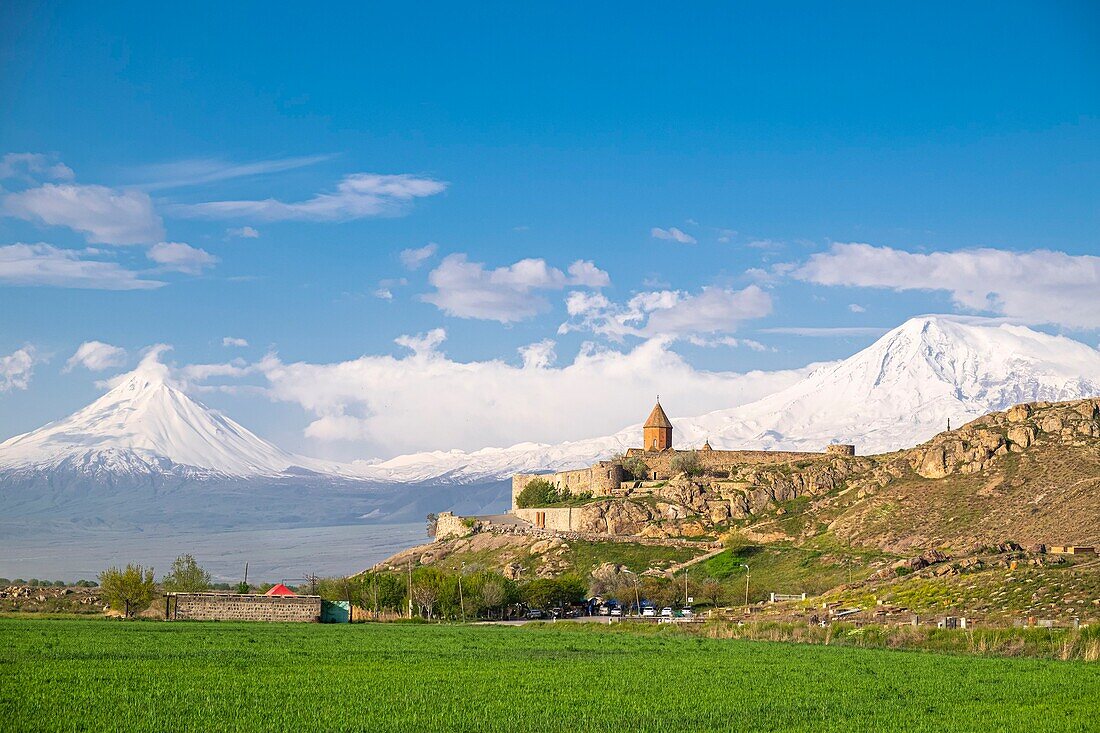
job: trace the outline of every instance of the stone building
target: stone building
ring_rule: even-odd
[[[645,450],[654,452],[672,449],[672,440],[673,426],[660,404],[659,397],[643,427],[643,446]]]
[[[643,448],[629,448],[623,457],[598,462],[587,468],[540,474],[515,474],[512,479],[512,509],[516,510],[516,499],[530,481],[537,478],[548,481],[560,490],[566,490],[574,495],[588,492],[597,497],[604,496],[611,497],[630,491],[644,490],[644,486],[638,483],[667,481],[673,475],[672,461],[679,455],[694,453],[696,461],[708,472],[728,471],[733,465],[779,463],[797,460],[826,460],[836,455],[853,456],[856,448],[850,445],[831,445],[823,452],[768,451],[762,450],[714,450],[708,441],[697,451],[676,450],[673,446],[673,426],[658,399],[643,427]],[[644,476],[629,476],[623,465],[623,459],[636,459],[645,465]]]

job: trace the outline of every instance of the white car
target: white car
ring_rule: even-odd
[[[610,610],[610,616],[615,617],[622,617],[622,611],[621,607],[616,606]]]
[[[693,609],[689,608],[683,608],[681,611],[681,616],[688,619],[693,618],[695,614],[694,615]]]
[[[642,617],[656,617],[656,610],[652,607],[646,607],[642,609]]]
[[[660,614],[662,618],[671,618],[673,615],[673,609],[670,607],[665,607],[661,609]]]

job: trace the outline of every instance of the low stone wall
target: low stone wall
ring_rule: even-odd
[[[168,593],[166,599],[166,617],[171,620],[297,622],[319,622],[321,615],[321,598],[317,596],[280,596],[248,595],[225,593]]]

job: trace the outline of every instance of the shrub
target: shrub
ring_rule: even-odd
[[[102,572],[98,577],[103,596],[111,607],[117,611],[122,611],[125,617],[129,618],[150,606],[156,591],[154,580],[154,572],[152,568],[147,569],[139,565],[127,565],[124,570],[113,567]]]
[[[568,492],[559,492],[557,488],[546,479],[536,478],[529,482],[516,498],[516,504],[518,508],[527,508],[552,505],[561,501],[569,496]]]
[[[739,531],[735,529],[732,529],[725,534],[721,538],[723,545],[734,554],[739,554],[750,548],[755,547],[754,543]]]
[[[703,467],[698,455],[695,451],[680,453],[673,457],[670,463],[670,470],[673,475],[683,473],[689,476],[696,476],[701,475],[704,471]]]

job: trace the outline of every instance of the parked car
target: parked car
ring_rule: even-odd
[[[564,614],[563,609],[559,607],[555,607],[550,610],[550,616],[555,619],[562,618]]]
[[[530,620],[536,620],[545,618],[545,613],[540,609],[535,608],[529,609],[526,613],[526,618]]]
[[[665,607],[661,609],[660,614],[662,618],[669,618],[673,617],[673,609],[670,607]]]
[[[686,607],[680,611],[682,617],[689,619],[694,618],[694,612],[692,608]]]
[[[653,607],[647,606],[648,607],[643,607],[641,615],[644,617],[656,617],[657,613]]]
[[[610,609],[610,616],[615,617],[620,617],[623,615],[621,607],[617,606]]]
[[[607,604],[600,604],[598,608],[598,615],[605,616],[610,615],[611,607]]]
[[[565,614],[565,618],[582,618],[585,614],[584,609],[575,607],[567,610]]]

